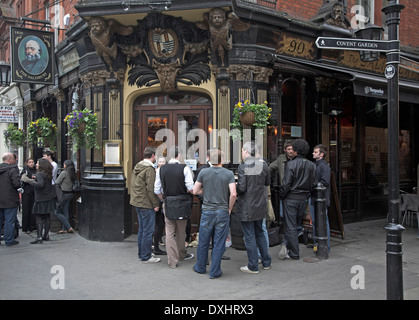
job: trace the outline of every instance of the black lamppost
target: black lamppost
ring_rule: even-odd
[[[390,43],[390,47],[387,53],[387,63],[385,75],[388,80],[388,184],[389,188],[388,203],[388,223],[385,228],[387,233],[386,242],[387,264],[387,300],[403,300],[403,276],[402,253],[402,233],[404,229],[399,220],[400,212],[399,149],[399,143],[398,139],[399,131],[399,74],[400,52],[399,32],[400,16],[401,11],[405,6],[398,3],[398,0],[390,0],[388,6],[381,10],[386,14],[388,30],[388,40]]]
[[[0,61],[0,86],[2,87],[6,87],[10,85],[11,79],[10,64],[7,63],[3,61]]]

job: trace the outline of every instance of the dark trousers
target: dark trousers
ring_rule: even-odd
[[[35,201],[35,195],[33,192],[29,194],[27,193],[22,194],[22,230],[23,232],[32,231],[36,229],[36,226],[35,217],[32,213],[32,209]]]
[[[289,251],[289,256],[295,259],[299,259],[299,249],[298,234],[298,230],[302,224],[303,219],[307,204],[307,200],[293,200],[285,199],[283,202],[283,206],[285,222],[285,236],[287,244]]]
[[[164,219],[164,215],[162,209],[161,209],[156,213],[155,228],[153,239],[154,248],[157,249],[159,249],[159,243],[161,240],[164,232],[165,224]]]

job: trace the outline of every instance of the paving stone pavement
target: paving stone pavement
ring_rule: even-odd
[[[51,241],[38,245],[29,244],[36,234],[21,234],[18,239],[19,245],[6,248],[3,242],[0,248],[0,299],[87,299],[192,300],[281,300],[285,299],[306,300],[316,299],[327,300],[355,299],[359,300],[386,299],[386,234],[384,228],[386,222],[384,219],[345,224],[346,240],[333,237],[329,259],[307,264],[304,259],[315,257],[314,251],[300,244],[300,260],[278,260],[279,246],[271,247],[269,251],[272,257],[272,268],[268,270],[261,269],[259,274],[244,274],[238,269],[247,264],[246,252],[227,247],[225,254],[232,259],[222,262],[223,276],[217,279],[209,279],[208,273],[203,275],[191,271],[196,259],[180,262],[176,269],[169,269],[166,256],[161,256],[162,262],[155,264],[144,264],[137,260],[136,234],[129,237],[123,242],[111,243],[89,241],[81,237],[78,233],[61,235],[51,234]],[[419,300],[419,239],[417,239],[417,230],[408,226],[403,234],[403,265],[404,299]],[[364,288],[354,289],[353,284],[358,285],[364,280]],[[187,252],[196,254],[196,248],[189,248]]]

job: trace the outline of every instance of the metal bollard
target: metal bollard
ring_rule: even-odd
[[[323,184],[319,182],[315,188],[316,189],[315,208],[315,222],[317,245],[317,249],[316,254],[317,258],[322,259],[328,259],[328,246],[327,242],[328,238],[327,235],[326,212],[326,205],[325,192],[326,188]]]

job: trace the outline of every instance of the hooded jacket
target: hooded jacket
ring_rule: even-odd
[[[19,194],[17,191],[18,188],[20,188],[21,184],[18,167],[15,165],[10,165],[6,163],[2,163],[0,166],[0,208],[16,208],[19,204]]]
[[[159,207],[160,204],[159,199],[154,193],[154,185],[156,174],[155,170],[151,163],[147,161],[143,160],[136,164],[133,171],[131,179],[131,195],[130,204],[136,207],[148,209]]]

